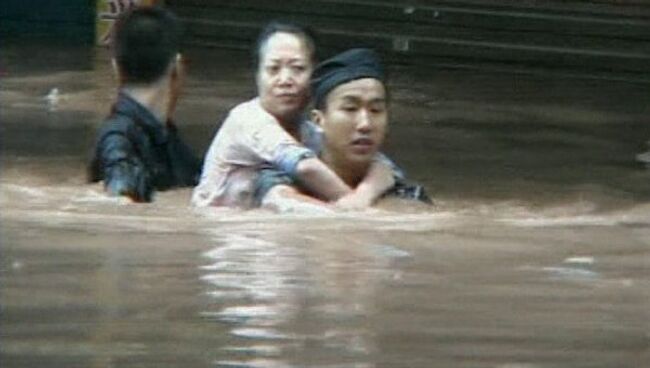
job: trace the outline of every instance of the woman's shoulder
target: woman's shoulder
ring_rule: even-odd
[[[276,120],[269,113],[264,110],[260,103],[259,98],[256,97],[240,104],[231,109],[228,115],[227,120],[235,121],[239,124],[253,125]]]

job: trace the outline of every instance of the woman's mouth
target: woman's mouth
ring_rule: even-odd
[[[289,99],[295,99],[299,96],[297,94],[293,93],[282,93],[275,96],[279,97],[278,98],[286,100]]]

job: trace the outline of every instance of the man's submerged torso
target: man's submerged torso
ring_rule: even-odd
[[[127,192],[138,201],[151,201],[154,190],[163,190],[175,187],[184,187],[196,185],[200,169],[200,161],[180,138],[175,125],[162,123],[146,108],[122,91],[119,95],[110,115],[104,122],[97,136],[96,147],[89,171],[89,180],[94,181],[103,180],[108,191],[118,195]]]

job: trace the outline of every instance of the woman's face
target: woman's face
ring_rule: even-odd
[[[290,122],[300,115],[308,102],[309,96],[309,80],[313,68],[310,55],[310,51],[301,38],[293,34],[279,32],[272,35],[262,47],[260,54],[260,61],[257,73],[257,84],[259,96],[263,108],[282,122]]]

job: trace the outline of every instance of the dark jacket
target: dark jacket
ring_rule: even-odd
[[[170,123],[164,125],[147,109],[125,93],[120,92],[110,115],[104,122],[98,133],[94,153],[89,166],[89,179],[93,182],[103,180],[107,191],[115,195],[125,195],[139,202],[151,202],[155,190],[164,190],[175,187],[193,186],[197,184],[201,168],[201,162],[180,138],[175,126]]]

